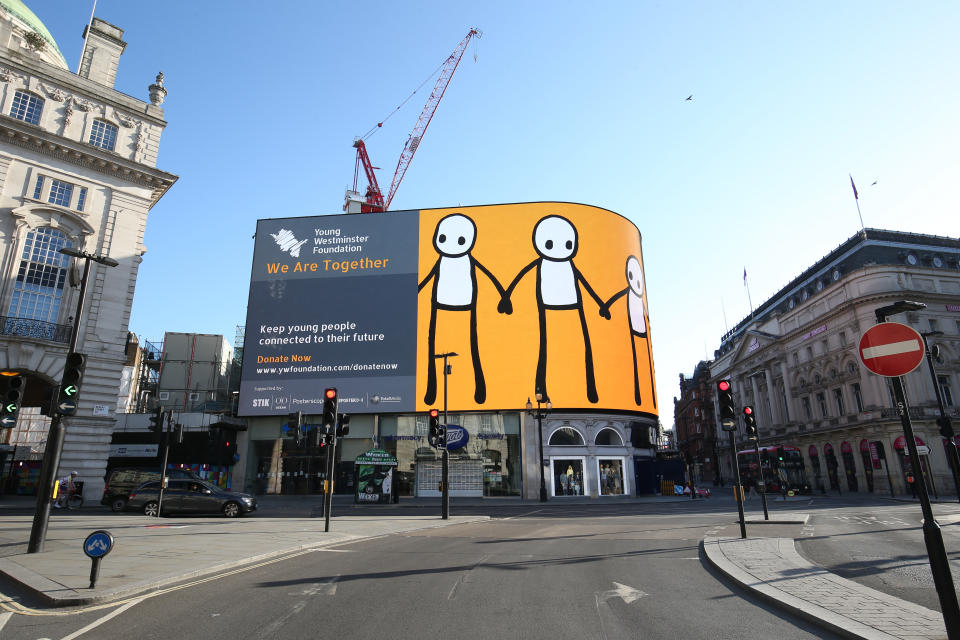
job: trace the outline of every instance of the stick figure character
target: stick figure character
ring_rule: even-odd
[[[502,297],[505,291],[492,273],[470,254],[476,240],[476,225],[471,219],[457,212],[445,217],[438,222],[433,238],[433,244],[440,257],[418,287],[419,293],[432,278],[431,310],[428,339],[427,367],[428,377],[424,401],[428,406],[436,401],[437,377],[435,365],[437,310],[470,311],[470,336],[471,352],[475,378],[475,388],[474,399],[477,404],[484,404],[486,397],[486,387],[479,354],[476,305],[478,288],[476,272],[477,268],[489,278]]]
[[[535,388],[546,396],[547,336],[546,310],[578,310],[584,342],[587,398],[592,404],[598,401],[591,347],[582,298],[581,285],[602,309],[603,303],[573,262],[573,258],[578,252],[578,236],[576,228],[569,220],[557,215],[549,215],[538,221],[533,230],[533,246],[539,257],[523,268],[517,275],[506,290],[498,307],[498,312],[510,314],[513,310],[510,298],[513,290],[527,272],[536,267],[536,295],[538,310],[540,343],[535,382]]]
[[[636,338],[644,339],[650,370],[651,390],[653,405],[656,409],[656,398],[653,380],[652,359],[649,342],[647,338],[647,317],[643,300],[644,282],[642,269],[639,260],[631,255],[626,261],[626,275],[628,286],[615,294],[601,306],[600,312],[603,317],[610,319],[609,307],[620,297],[627,295],[627,309],[631,335],[631,349],[633,357],[635,397],[636,404],[641,406],[641,394],[639,385],[638,362]]]

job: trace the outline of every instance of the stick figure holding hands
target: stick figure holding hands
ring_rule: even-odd
[[[578,310],[584,342],[587,398],[592,403],[598,402],[592,352],[583,304],[581,285],[597,303],[603,315],[604,307],[602,301],[573,263],[573,258],[578,252],[578,239],[577,230],[569,220],[557,215],[550,215],[539,220],[532,231],[534,248],[539,257],[523,268],[517,275],[506,290],[498,307],[500,313],[511,314],[513,310],[510,298],[515,287],[530,270],[536,268],[536,293],[539,322],[539,353],[534,388],[541,390],[546,398],[547,334],[546,310]]]
[[[502,297],[505,291],[492,273],[473,257],[470,253],[476,242],[476,225],[471,219],[456,212],[441,219],[437,225],[433,240],[434,247],[440,256],[429,273],[419,285],[418,292],[432,279],[431,311],[428,338],[427,370],[428,376],[424,402],[429,406],[436,400],[437,378],[435,361],[437,313],[438,309],[470,312],[470,345],[475,378],[475,390],[474,399],[477,404],[484,404],[486,397],[486,387],[479,354],[476,309],[478,288],[476,272],[477,268],[488,277]]]
[[[656,409],[656,398],[653,382],[652,360],[649,342],[647,338],[647,319],[643,297],[644,286],[643,273],[638,259],[631,255],[626,261],[626,275],[628,286],[615,294],[605,303],[601,305],[601,315],[606,318],[610,318],[609,308],[616,300],[625,295],[627,296],[627,307],[628,317],[631,333],[631,349],[633,357],[635,397],[636,405],[641,406],[636,338],[643,339],[646,345],[646,351],[650,369],[651,390],[653,405]]]

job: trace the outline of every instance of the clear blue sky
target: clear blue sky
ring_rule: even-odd
[[[220,333],[231,339],[245,317],[253,234],[257,218],[338,213],[354,172],[353,138],[382,119],[442,62],[473,25],[484,34],[470,46],[393,203],[394,210],[551,199],[611,208],[633,220],[642,233],[662,424],[670,429],[679,375],[718,347],[720,336],[749,312],[742,274],[745,267],[755,307],[860,228],[847,173],[854,174],[866,226],[957,237],[960,233],[960,126],[960,93],[955,66],[960,58],[960,3],[950,2],[452,2],[174,1],[163,3],[100,0],[95,14],[127,31],[116,88],[144,100],[157,70],[167,74],[166,127],[158,165],[181,179],[151,212],[130,330],[158,341],[165,331]],[[26,0],[55,37],[74,70],[93,0]],[[429,85],[367,143],[386,190],[402,147],[425,100]]]

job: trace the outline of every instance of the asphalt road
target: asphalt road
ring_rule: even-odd
[[[296,555],[287,559],[168,590],[149,598],[100,609],[0,619],[0,639],[21,640],[95,638],[99,640],[191,638],[316,638],[467,639],[512,638],[556,640],[560,638],[830,638],[834,636],[751,598],[710,570],[699,553],[699,541],[707,532],[736,535],[735,512],[709,501],[660,505],[621,503],[614,505],[525,505],[501,510],[491,521],[389,536]],[[800,535],[797,529],[773,535]]]

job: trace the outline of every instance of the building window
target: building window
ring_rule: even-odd
[[[929,318],[928,320],[929,326],[929,330],[932,331],[938,331],[938,322],[937,320],[933,318]]]
[[[799,365],[800,361],[799,359],[799,355],[796,351],[793,354],[793,361],[795,366]],[[958,332],[960,332],[960,322],[958,322]]]
[[[938,375],[937,378],[941,393],[941,397],[945,406],[953,406],[952,394],[950,384],[949,377],[945,375]]]
[[[813,351],[812,347],[807,346],[806,349],[807,361],[812,361],[814,356],[813,355]]]
[[[859,383],[854,383],[852,386],[853,395],[858,413],[864,410],[860,385]]]
[[[960,334],[960,320],[958,320],[956,321],[957,329],[957,333]]]
[[[817,403],[821,414],[822,418],[828,418],[828,413],[827,406],[824,393],[821,392],[816,394]]]
[[[838,388],[834,390],[836,404],[838,411],[838,415],[841,416],[845,415],[845,408],[842,390]]]
[[[71,203],[73,192],[73,185],[69,183],[54,179],[51,182],[50,192],[48,198],[49,203],[65,207],[69,207]]]
[[[76,207],[78,211],[83,211],[84,209],[87,192],[87,187],[80,187],[79,190],[78,202]]]
[[[24,248],[7,316],[19,318],[26,318],[55,323],[58,317],[60,303],[62,298],[69,257],[58,252],[60,248],[72,246],[64,233],[46,226],[32,230],[27,234]]]
[[[37,177],[37,179],[34,194],[34,199],[40,199],[42,194],[44,183],[44,177],[41,175]]]
[[[839,331],[839,341],[841,346],[845,346],[847,345],[847,341],[845,332],[841,331],[840,333]]]
[[[822,351],[824,354],[828,353],[829,349],[828,341],[827,340],[823,340],[821,341]]]
[[[812,412],[811,405],[809,397],[806,396],[801,399],[805,415],[807,420],[812,420]]]
[[[583,438],[578,431],[570,427],[562,427],[554,432],[550,437],[548,444],[551,446],[583,446],[585,443]]]
[[[22,91],[16,91],[10,112],[10,116],[34,125],[39,124],[44,101],[41,97]]]
[[[595,441],[595,445],[606,446],[623,446],[623,441],[618,432],[613,429],[608,427],[600,430],[597,435]],[[699,424],[697,430],[699,433]]]
[[[115,147],[118,129],[116,125],[100,120],[95,120],[90,134],[89,143],[100,148],[113,151]]]

